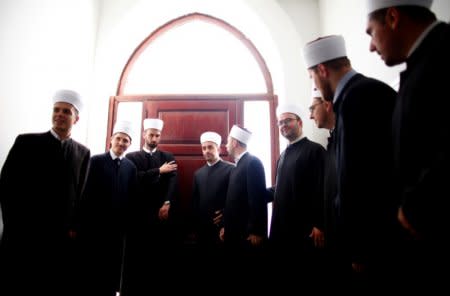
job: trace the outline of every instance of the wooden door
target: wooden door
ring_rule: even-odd
[[[155,100],[145,101],[144,106],[144,116],[147,118],[160,118],[165,122],[161,136],[160,149],[166,151],[173,153],[178,164],[178,171],[180,191],[179,202],[180,215],[181,219],[188,216],[191,210],[191,198],[194,172],[206,163],[202,155],[200,141],[200,135],[206,131],[214,131],[218,133],[222,136],[221,155],[223,159],[229,160],[225,146],[227,139],[228,133],[233,124],[242,123],[242,114],[243,104],[241,100],[229,99],[231,100],[222,99],[224,100],[164,100],[166,101]]]

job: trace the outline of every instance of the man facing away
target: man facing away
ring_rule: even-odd
[[[21,295],[40,290],[50,294],[69,295],[74,294],[78,284],[76,236],[77,227],[76,218],[77,210],[85,182],[90,156],[90,150],[71,138],[72,127],[78,122],[82,106],[81,96],[73,90],[58,90],[53,97],[52,127],[49,132],[42,133],[22,134],[17,137],[9,153],[2,169],[0,180],[0,201],[3,212],[4,228],[4,235],[1,245],[1,280],[5,282],[0,287]],[[9,295],[3,291],[1,295]]]

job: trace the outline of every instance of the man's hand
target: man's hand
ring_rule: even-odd
[[[323,248],[325,244],[324,241],[324,234],[319,228],[313,227],[311,234],[308,236],[313,239],[314,246],[319,248]]]
[[[225,231],[223,226],[220,230],[219,235],[220,240],[223,242],[224,240],[224,233]]]
[[[164,204],[159,210],[159,219],[163,221],[167,220],[169,216],[170,204]]]
[[[414,239],[419,239],[421,238],[420,235],[413,227],[407,219],[404,213],[402,208],[400,207],[398,211],[398,219],[401,225],[412,235]]]
[[[177,169],[177,165],[174,160],[173,161],[167,162],[164,163],[159,169],[160,174],[170,173],[170,172],[178,170]]]
[[[214,212],[213,222],[215,225],[219,225],[221,222],[223,217],[223,213],[222,210],[218,210]]]
[[[250,234],[247,238],[247,239],[250,243],[253,246],[257,246],[261,245],[263,241],[263,237],[258,235]]]

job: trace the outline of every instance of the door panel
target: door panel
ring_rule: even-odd
[[[206,131],[214,131],[222,135],[221,158],[228,160],[228,158],[225,146],[230,128],[237,123],[242,123],[242,110],[243,106],[242,101],[232,99],[230,100],[184,100],[146,101],[143,107],[146,118],[159,118],[164,121],[164,125],[161,137],[160,149],[173,153],[179,166],[178,172],[180,189],[179,205],[181,219],[189,216],[191,208],[191,199],[193,179],[194,172],[199,168],[205,164],[202,154],[199,140],[202,133]]]

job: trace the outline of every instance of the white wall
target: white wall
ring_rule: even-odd
[[[0,79],[2,87],[0,89],[0,132],[2,136],[2,141],[0,147],[0,166],[2,166],[8,152],[17,134],[27,132],[47,131],[51,126],[51,96],[56,89],[65,87],[78,89],[90,99],[89,93],[91,86],[96,26],[97,8],[96,1],[86,0],[0,0]],[[86,130],[87,118],[83,113],[80,123],[81,129],[77,125],[74,130],[74,138],[86,144]]]
[[[367,17],[365,11],[365,1],[357,0],[319,0],[322,35],[339,34],[343,35],[345,39],[348,54],[354,68],[358,71],[364,74],[381,80],[391,85],[398,81],[398,75],[400,71],[404,69],[403,65],[390,68],[386,66],[376,53],[369,52],[369,45],[370,37],[365,33]],[[431,11],[435,12],[438,19],[444,20],[448,22],[450,18],[450,1],[446,0],[434,0]]]

